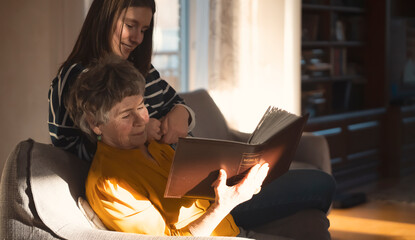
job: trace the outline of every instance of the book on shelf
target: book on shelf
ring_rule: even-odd
[[[331,69],[331,64],[327,63],[319,62],[318,63],[310,64],[309,63],[306,67],[307,70],[312,71],[327,71]]]
[[[335,48],[332,52],[332,60],[333,64],[332,73],[333,76],[342,76],[347,74],[347,49],[343,48]]]
[[[179,139],[169,175],[164,196],[167,198],[179,198],[184,197],[210,199],[214,199],[215,195],[214,190],[211,184],[217,179],[220,169],[224,169],[228,175],[227,184],[230,186],[235,184],[242,179],[253,165],[260,163],[268,162],[270,169],[268,175],[264,181],[265,185],[287,172],[295,153],[306,122],[309,115],[299,116],[274,107],[269,107],[265,113],[254,131],[247,142],[240,142],[224,140],[191,137]]]
[[[302,31],[301,33],[303,42],[304,41],[316,41],[318,40],[319,22],[319,15],[315,14],[304,14],[302,17]]]
[[[323,49],[317,49],[311,49],[302,51],[302,66],[303,74],[305,74],[309,76],[310,77],[328,77],[330,74],[332,68],[332,64],[328,63],[329,59],[329,56],[327,51]]]

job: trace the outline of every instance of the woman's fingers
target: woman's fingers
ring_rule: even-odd
[[[258,184],[262,185],[262,184],[266,177],[268,173],[269,169],[269,164],[267,163],[263,163],[265,164],[262,164],[258,171],[256,175],[256,180]]]
[[[254,195],[259,193],[261,191],[261,187],[258,187],[254,193]]]
[[[262,184],[263,181],[267,175],[269,169],[269,165],[268,163],[265,163],[261,164],[257,164],[252,167],[243,181],[249,181],[255,183]]]
[[[225,170],[221,169],[220,169],[218,177],[211,185],[213,187],[217,187],[217,188],[226,186],[227,175]]]
[[[245,177],[240,183],[243,184],[246,182],[250,182],[254,181],[255,177],[257,173],[260,168],[261,165],[259,164],[257,164],[252,167],[251,168],[248,173]]]
[[[154,118],[150,118],[149,122],[147,125],[147,130],[148,140],[160,140],[161,136],[160,131],[160,121]]]
[[[265,179],[267,175],[269,170],[269,165],[267,164],[265,164],[261,166],[257,173],[256,178],[256,183],[254,183],[258,186],[254,194],[258,194],[261,190],[261,188],[262,184]]]
[[[245,191],[250,192],[253,194],[258,194],[261,189],[262,184],[268,173],[269,168],[269,164],[268,163],[265,163],[261,164],[257,164],[252,167],[244,179],[238,184],[240,188],[246,189],[242,191]]]
[[[160,131],[162,135],[164,135],[168,133],[169,125],[168,123],[169,119],[165,117],[162,119],[161,120],[160,129],[162,130]]]
[[[216,196],[215,203],[227,209],[232,209],[241,203],[251,199],[253,195],[258,193],[261,191],[261,187],[264,180],[267,175],[269,167],[267,163],[263,164],[258,164],[252,167],[248,173],[243,179],[243,180],[236,185],[232,186],[227,186],[227,175],[226,171],[222,169],[219,171],[219,175],[216,181],[212,185],[214,188]]]
[[[226,187],[227,174],[225,170],[221,169],[219,172],[219,176],[218,181],[219,179],[218,183],[218,187]]]

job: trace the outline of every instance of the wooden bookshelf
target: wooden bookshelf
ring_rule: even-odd
[[[310,113],[310,118],[305,130],[327,137],[330,148],[333,174],[339,184],[339,192],[384,178],[398,177],[415,172],[415,1],[411,0],[302,0],[302,60],[301,64],[302,108],[303,113]]]
[[[368,5],[366,1],[329,0],[317,1],[303,0],[302,11],[303,20],[302,31],[302,113],[308,113],[313,117],[366,109],[364,90],[368,82],[366,73],[368,68],[365,58],[369,42],[367,37],[367,25]],[[309,93],[318,92],[321,91],[320,101],[315,101],[316,96]],[[318,66],[326,66],[319,70]],[[379,103],[376,107],[383,105]]]
[[[398,177],[413,173],[415,172],[415,70],[415,66],[412,64],[415,60],[415,1],[411,0],[387,0],[387,25],[386,46],[387,56],[386,60],[387,66],[387,76],[389,87],[388,128],[389,149],[387,161],[384,163],[383,174],[388,177]]]
[[[360,41],[303,41],[302,43],[302,47],[305,48],[311,48],[330,47],[363,47],[364,45],[364,43]]]
[[[415,105],[403,106],[393,105],[389,108],[388,121],[388,138],[393,140],[388,145],[388,152],[389,156],[384,164],[385,166],[382,173],[385,176],[389,178],[394,177],[398,177],[414,173],[415,171]]]
[[[333,11],[351,13],[362,13],[366,10],[360,7],[339,6],[331,5],[326,5],[326,3],[317,3],[319,2],[312,4],[303,3],[302,8],[305,10],[318,10]]]
[[[353,81],[351,80],[362,82],[360,83],[365,83],[365,79],[361,76],[357,75],[341,75],[343,76],[339,76],[321,77],[315,77],[311,78],[307,77],[304,77],[300,80],[304,83],[311,82],[315,82],[317,83],[322,82],[326,82],[345,81]]]
[[[386,18],[385,11],[388,0],[302,0],[302,61],[301,65],[302,73],[302,114],[309,113],[311,117],[306,127],[306,131],[325,136],[329,144],[333,173],[338,185],[339,192],[383,177],[381,169],[386,161],[388,100],[385,64],[386,60],[385,26]]]

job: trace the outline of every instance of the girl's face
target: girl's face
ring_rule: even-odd
[[[153,16],[151,8],[143,7],[128,7],[127,10],[121,13],[119,18],[116,23],[114,33],[113,31],[111,42],[111,46],[114,53],[120,56],[124,59],[127,59],[131,52],[138,46],[142,43],[146,30],[149,29],[151,21]],[[125,14],[125,20],[124,17],[124,12]]]
[[[144,100],[142,96],[136,95],[138,96],[131,96],[124,98],[121,102],[116,104],[108,113],[109,120],[105,124],[101,124],[93,127],[93,131],[98,135],[102,135],[102,141],[106,144],[113,147],[121,149],[131,149],[138,148],[146,142],[147,138],[146,125],[149,121],[149,117],[147,109],[144,105]]]

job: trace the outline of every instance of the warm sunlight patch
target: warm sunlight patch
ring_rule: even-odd
[[[330,231],[334,231],[351,232],[374,235],[380,235],[394,237],[399,237],[399,239],[411,239],[402,237],[409,232],[413,232],[414,234],[413,236],[407,236],[410,237],[415,237],[415,229],[415,224],[402,223],[390,221],[369,219],[353,217],[343,216],[332,216],[330,219]]]

